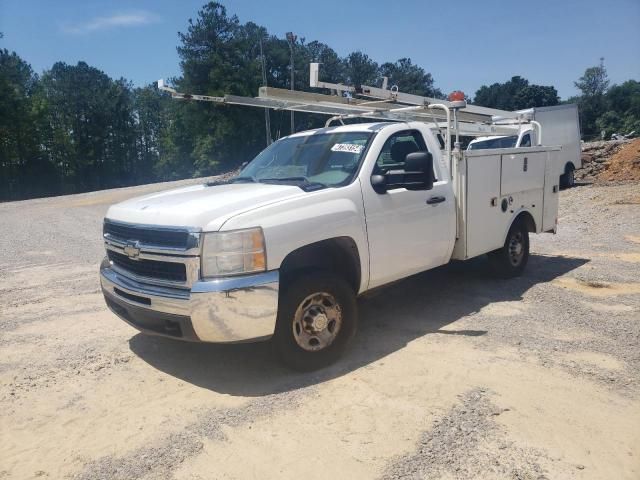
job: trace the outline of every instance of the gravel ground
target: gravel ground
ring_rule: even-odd
[[[251,478],[404,478],[485,479],[603,478],[638,479],[640,473],[640,187],[639,183],[608,186],[582,186],[562,192],[558,235],[532,236],[532,255],[525,275],[509,282],[490,277],[485,258],[455,263],[405,280],[360,301],[360,331],[349,353],[340,363],[322,371],[303,375],[285,370],[274,361],[268,343],[227,346],[189,344],[140,335],[108,312],[99,292],[97,269],[103,253],[100,235],[102,217],[112,202],[175,185],[161,184],[62,197],[0,204],[0,478],[160,479]]]
[[[400,458],[388,467],[382,479],[438,479],[451,473],[460,478],[472,478],[480,473],[477,464],[479,453],[484,457],[482,474],[488,477],[523,479],[532,478],[539,479],[544,478],[542,467],[537,463],[537,458],[546,457],[546,453],[522,449],[503,439],[505,433],[493,419],[510,409],[497,408],[489,399],[486,390],[476,389],[460,396],[460,403],[456,405],[445,415],[434,421],[430,429],[423,433],[414,453]],[[496,447],[486,448],[496,436],[500,438]],[[475,452],[474,456],[467,454],[470,450]]]

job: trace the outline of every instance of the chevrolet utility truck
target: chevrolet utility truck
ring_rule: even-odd
[[[322,90],[316,94],[263,87],[255,98],[233,96],[215,97],[180,93],[160,82],[159,86],[178,99],[325,114],[330,116],[324,128],[296,133],[273,142],[230,181],[204,183],[131,199],[110,207],[104,220],[103,235],[107,255],[100,268],[101,285],[108,307],[123,320],[144,333],[197,342],[226,343],[270,340],[285,364],[301,370],[317,369],[334,361],[344,351],[358,328],[357,297],[367,291],[450,262],[486,255],[500,277],[521,275],[529,257],[529,233],[556,232],[558,209],[558,166],[562,145],[543,145],[544,131],[539,122],[518,113],[467,105],[461,92],[454,92],[447,101],[402,93],[395,87],[346,86],[318,81],[318,64],[311,64],[311,87]],[[535,131],[536,142],[529,147],[461,150],[459,136],[517,135],[525,124]],[[347,123],[347,119],[370,119],[369,123]]]

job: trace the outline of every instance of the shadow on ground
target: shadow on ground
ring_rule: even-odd
[[[482,258],[452,264],[419,274],[378,291],[372,296],[359,300],[360,316],[359,331],[349,351],[337,364],[317,372],[304,374],[293,372],[279,365],[272,352],[270,342],[233,345],[195,344],[139,334],[130,339],[130,349],[143,360],[159,370],[192,384],[221,393],[243,396],[262,396],[305,387],[338,377],[376,361],[402,348],[414,339],[431,334],[478,336],[492,333],[481,330],[443,330],[442,328],[494,302],[518,301],[526,291],[536,284],[550,281],[585,264],[588,260],[574,257],[531,255],[525,275],[516,279],[502,280],[491,277],[486,261]]]

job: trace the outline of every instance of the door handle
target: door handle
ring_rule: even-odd
[[[428,204],[436,204],[444,202],[446,199],[446,197],[444,196],[432,196],[425,202]]]

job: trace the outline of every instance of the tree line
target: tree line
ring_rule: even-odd
[[[603,57],[598,65],[587,68],[584,73],[574,84],[581,94],[567,99],[564,103],[573,103],[578,105],[582,138],[586,140],[600,139],[609,139],[613,133],[626,134],[634,131],[640,135],[640,82],[633,80],[626,81],[620,85],[610,86]],[[475,94],[474,103],[484,106],[507,110],[516,110],[534,107],[555,105],[560,102],[554,87],[533,85],[520,76],[514,76],[509,81],[481,87]]]
[[[266,144],[264,114],[260,109],[236,107],[230,108],[197,102],[172,101],[153,84],[137,88],[124,78],[114,79],[83,61],[74,66],[59,62],[39,75],[16,53],[0,48],[0,201],[70,193],[215,174],[230,170],[255,156]],[[323,79],[334,83],[379,85],[385,76],[404,92],[440,98],[445,95],[435,86],[433,76],[407,58],[379,64],[360,51],[341,57],[327,44],[302,38],[292,43],[251,22],[243,24],[220,3],[210,2],[201,9],[195,19],[189,19],[185,33],[178,33],[181,76],[170,80],[181,91],[218,96],[226,94],[255,96],[261,85],[290,89],[290,55],[293,50],[296,90],[309,90],[309,62],[321,62]],[[603,64],[586,71],[578,86],[584,94],[571,100],[581,104],[583,134],[595,136],[600,128],[617,129],[630,128],[638,123],[638,82],[631,80],[619,86],[608,87]],[[535,85],[520,77],[514,77],[506,83],[480,87],[473,100],[476,104],[508,110],[558,104],[559,100],[555,87]],[[289,112],[272,112],[270,136],[275,139],[290,133]],[[315,115],[296,114],[296,131],[321,126],[325,119]]]

